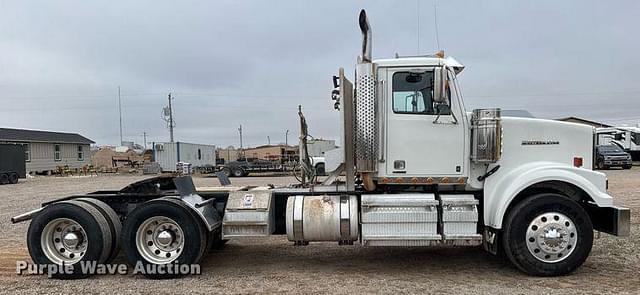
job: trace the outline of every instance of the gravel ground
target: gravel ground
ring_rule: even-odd
[[[41,202],[73,194],[85,193],[101,189],[117,189],[145,177],[139,176],[62,177],[41,177],[25,180],[16,185],[0,185],[0,224],[6,231],[0,244],[0,292],[5,293],[197,293],[272,293],[276,292],[301,293],[452,293],[497,293],[501,294],[528,293],[638,293],[640,289],[640,253],[636,250],[640,245],[640,168],[625,171],[617,170],[606,171],[610,181],[610,193],[616,197],[616,203],[632,208],[632,235],[628,238],[617,238],[604,234],[596,240],[590,256],[584,265],[571,275],[552,278],[528,277],[507,263],[476,248],[367,248],[359,245],[339,246],[335,243],[314,243],[305,247],[294,247],[286,240],[286,236],[275,236],[265,239],[230,241],[223,250],[211,252],[202,262],[202,274],[173,280],[150,280],[134,275],[103,275],[81,280],[65,281],[48,279],[44,276],[15,274],[16,260],[29,260],[25,239],[28,223],[10,224],[10,217],[39,206]],[[248,177],[233,180],[234,184],[285,184],[294,181],[289,177]],[[195,178],[196,186],[216,186],[217,180],[208,178]],[[125,263],[122,252],[115,262]]]

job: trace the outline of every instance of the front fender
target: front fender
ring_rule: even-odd
[[[588,194],[598,207],[610,207],[613,203],[612,197],[606,193],[606,175],[600,172],[551,162],[535,162],[510,169],[502,169],[486,179],[484,187],[484,215],[485,225],[498,229],[502,227],[503,219],[507,209],[516,196],[522,191],[528,187],[537,183],[548,181],[559,181],[571,184],[581,189]]]

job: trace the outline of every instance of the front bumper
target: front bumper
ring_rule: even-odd
[[[594,230],[603,232],[617,236],[626,237],[630,235],[630,209],[628,208],[614,206],[608,207],[599,207],[594,204],[587,204],[586,209],[591,219]]]
[[[625,165],[631,165],[632,163],[632,161],[630,160],[606,160],[605,159],[604,164],[608,166]]]

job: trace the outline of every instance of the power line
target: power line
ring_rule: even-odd
[[[437,0],[434,0],[434,19],[435,35],[437,48],[436,51],[440,50],[441,49],[439,41],[439,33],[437,17]]]
[[[582,95],[586,96],[595,95],[610,95],[631,94],[635,94],[640,93],[640,90],[632,90],[628,91],[618,91],[596,92],[570,92],[548,93],[540,93],[518,94],[492,94],[470,95],[462,95],[466,98],[482,98],[515,97],[555,97],[574,96],[578,96]]]
[[[417,8],[416,7],[417,19],[417,37],[416,35],[417,41],[417,50],[416,55],[419,55],[420,53],[420,4],[420,0],[416,0],[416,4]]]

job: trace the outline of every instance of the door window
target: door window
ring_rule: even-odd
[[[450,109],[441,107],[433,101],[434,75],[433,71],[416,72],[402,71],[393,74],[392,95],[392,103],[394,113],[403,114],[412,114],[435,115],[446,115],[450,114]]]

